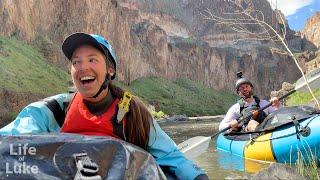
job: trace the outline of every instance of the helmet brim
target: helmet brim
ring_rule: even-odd
[[[96,48],[102,52],[106,55],[102,46],[95,38],[88,34],[84,33],[76,33],[72,34],[64,40],[63,44],[62,45],[62,50],[65,56],[66,56],[70,61],[74,52],[79,46],[84,45],[88,45],[92,46]]]

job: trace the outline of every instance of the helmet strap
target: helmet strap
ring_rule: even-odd
[[[105,78],[105,80],[101,86],[99,90],[92,98],[95,98],[99,96],[101,92],[107,88],[110,82],[110,76],[108,73]]]

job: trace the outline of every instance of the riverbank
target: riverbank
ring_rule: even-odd
[[[210,136],[219,130],[218,129],[220,123],[224,116],[225,115],[219,115],[217,116],[212,116],[192,117],[178,116],[175,118],[166,118],[158,120],[158,122],[162,129],[178,144],[192,137],[197,136]]]

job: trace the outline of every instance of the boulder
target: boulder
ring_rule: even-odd
[[[278,98],[286,94],[290,91],[294,89],[294,85],[287,82],[285,82],[282,84],[282,88],[280,90],[276,91],[271,91],[270,96],[270,98],[274,97],[278,97]],[[288,98],[289,97],[285,98],[282,100],[282,104],[284,104],[285,105]]]
[[[169,122],[174,121],[187,121],[189,118],[187,116],[183,115],[175,115],[168,117],[164,118],[164,120],[168,122],[169,120]]]
[[[263,180],[267,179],[270,180],[289,179],[297,179],[301,180],[306,179],[296,172],[295,169],[291,168],[287,165],[282,164],[278,163],[273,163],[268,167],[258,172],[251,177],[251,179],[258,180],[263,179]]]
[[[282,90],[286,91],[290,91],[294,89],[294,85],[287,82],[283,82],[282,86]]]

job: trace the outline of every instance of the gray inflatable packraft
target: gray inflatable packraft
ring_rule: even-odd
[[[138,147],[120,140],[109,137],[86,136],[71,134],[45,134],[41,135],[0,136],[0,178],[3,179],[86,179],[94,180],[103,179],[166,179],[164,174],[151,155],[142,149]]]

